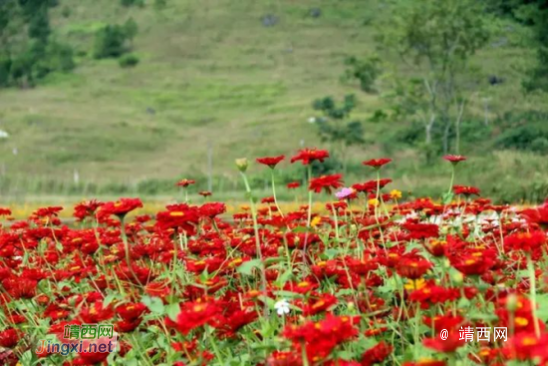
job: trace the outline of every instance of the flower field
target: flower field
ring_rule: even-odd
[[[248,202],[227,212],[228,203],[216,202],[210,192],[200,192],[200,202],[190,202],[187,197],[195,182],[187,178],[177,183],[183,192],[181,202],[168,205],[151,214],[140,214],[144,202],[135,197],[106,202],[86,201],[69,208],[45,207],[37,209],[25,220],[4,220],[0,235],[0,365],[221,365],[316,366],[400,365],[411,366],[472,365],[548,365],[548,238],[548,204],[528,208],[500,205],[480,196],[479,188],[458,185],[458,168],[467,159],[461,156],[445,156],[454,173],[448,178],[448,189],[439,200],[427,197],[406,202],[382,169],[391,159],[375,159],[364,162],[364,174],[376,177],[364,182],[346,182],[341,174],[314,176],[311,162],[321,163],[330,156],[326,150],[302,149],[289,160],[307,167],[307,183],[295,182],[283,187],[276,184],[276,168],[285,156],[258,158],[254,164],[272,172],[272,197],[255,197],[248,181],[250,163],[245,158],[235,162],[247,190],[241,194]],[[88,326],[112,327],[117,336],[115,351],[86,352],[76,348],[67,354],[36,351],[40,342],[73,345],[77,342],[65,332],[78,330],[82,340]],[[290,207],[276,200],[277,189],[300,190],[308,199]],[[60,218],[61,212],[72,211],[75,222],[68,224]],[[0,213],[5,219],[13,215],[10,208],[1,208]],[[318,195],[328,193],[329,202],[321,203]]]

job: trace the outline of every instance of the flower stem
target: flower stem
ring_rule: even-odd
[[[537,315],[536,289],[536,276],[533,262],[531,258],[531,254],[527,253],[528,270],[529,274],[530,284],[530,290],[531,304],[534,326],[535,334],[538,339],[540,336],[540,330],[539,323]]]
[[[279,214],[283,217],[284,217],[277,200],[275,185],[274,169],[271,169],[271,181],[273,194],[274,202]]]
[[[252,193],[248,180],[244,172],[241,172],[247,194],[249,198],[253,223],[255,237],[256,249],[257,254],[262,264],[264,264],[263,259],[261,248],[259,232],[257,218],[257,212],[254,199]],[[265,272],[264,267],[261,271],[261,291],[264,297],[266,295],[266,290],[267,284]],[[265,300],[264,312],[264,316],[267,317],[268,315],[268,306]]]

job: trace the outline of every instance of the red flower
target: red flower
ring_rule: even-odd
[[[322,177],[312,178],[309,184],[309,190],[319,193],[324,189],[327,193],[331,193],[331,190],[339,188],[343,186],[343,183],[341,179],[342,175],[340,174],[333,174],[335,175],[320,176]]]
[[[488,270],[495,265],[496,252],[492,249],[478,250],[472,249],[464,252],[460,251],[457,252],[449,258],[452,266],[454,267],[462,273],[466,275],[483,275]]]
[[[302,355],[292,352],[287,352],[275,351],[267,358],[267,366],[302,366]]]
[[[376,345],[366,351],[362,356],[361,365],[364,366],[369,366],[382,363],[392,352],[394,348],[383,341],[381,341]]]
[[[353,325],[354,320],[346,315],[340,317],[329,314],[324,320],[317,322],[310,321],[301,326],[291,325],[284,330],[283,335],[293,342],[294,347],[300,350],[303,344],[309,361],[318,361],[328,357],[332,350],[338,345],[353,338],[358,335],[358,330]]]
[[[448,337],[446,340],[442,340],[439,334],[432,338],[425,338],[423,341],[423,345],[426,347],[442,353],[450,353],[454,352],[459,348],[465,345],[465,340],[460,338],[458,331],[450,330],[448,333]]]
[[[101,363],[105,361],[111,352],[116,349],[116,345],[113,339],[102,337],[95,340],[84,340],[82,346],[83,352],[78,354],[78,358],[74,360],[74,364],[79,365],[96,365]],[[107,350],[107,352],[99,352],[99,346],[103,349]],[[93,343],[95,347],[90,347]]]
[[[103,204],[100,208],[97,216],[107,218],[108,216],[115,215],[121,219],[130,212],[138,208],[143,207],[142,201],[138,198],[123,198],[115,202],[108,202]]]
[[[196,183],[196,181],[191,179],[186,179],[186,178],[181,180],[176,183],[176,186],[183,187],[185,188]]]
[[[0,332],[0,346],[6,348],[11,348],[15,347],[18,343],[21,337],[21,332],[16,329],[12,328],[7,329]]]
[[[520,250],[530,252],[536,250],[542,246],[546,243],[546,234],[538,229],[534,231],[514,233],[514,234],[509,235],[504,238],[504,248],[517,251]]]
[[[548,226],[548,201],[547,199],[543,205],[535,208],[526,209],[521,212],[522,215],[526,217],[529,222],[538,224]]]
[[[369,166],[377,169],[391,162],[393,160],[389,158],[381,158],[379,159],[372,159],[362,162],[363,165]]]
[[[407,255],[401,257],[397,265],[396,269],[397,273],[401,276],[412,280],[417,279],[421,277],[429,270],[433,267],[433,264],[429,261],[425,259],[420,256],[414,255]]]
[[[315,315],[319,313],[327,310],[337,303],[337,299],[334,295],[328,294],[322,294],[320,298],[311,301],[303,307],[303,315],[308,316]]]
[[[450,162],[455,165],[462,161],[466,161],[466,157],[459,155],[447,155],[442,158]]]
[[[410,233],[410,237],[413,239],[438,238],[439,234],[439,229],[438,225],[434,224],[426,224],[420,223],[416,224],[412,223],[406,223],[402,225],[404,229],[408,230]]]
[[[11,211],[9,208],[0,208],[0,216],[11,216],[12,212]]]
[[[145,313],[148,309],[145,304],[141,303],[127,303],[122,305],[121,305],[116,308],[116,312],[120,315],[121,318],[127,321],[132,321],[138,318]]]
[[[454,185],[453,188],[453,192],[457,195],[463,195],[467,196],[476,195],[480,195],[480,190],[477,188],[472,186],[468,186]]]
[[[75,206],[73,216],[79,220],[77,221],[82,221],[87,217],[92,217],[94,216],[96,211],[99,207],[103,205],[104,204],[95,200],[91,200],[89,201],[85,201],[80,203]]]
[[[278,163],[282,161],[285,157],[284,155],[280,155],[280,156],[273,157],[269,157],[257,158],[256,161],[261,164],[269,166],[272,169],[274,169]]]
[[[177,316],[175,324],[169,318],[165,318],[168,324],[172,324],[176,329],[184,335],[186,335],[192,330],[215,320],[221,310],[216,304],[212,303],[188,302],[181,306],[181,311]]]
[[[311,148],[307,148],[298,151],[297,155],[293,156],[291,159],[291,163],[293,163],[300,160],[303,165],[308,165],[312,162],[316,160],[322,162],[329,157],[328,151],[324,150],[319,150],[314,148],[310,149]]]
[[[207,197],[212,195],[212,192],[208,191],[200,191],[198,194],[204,197]]]
[[[520,361],[534,360],[537,359],[541,361],[540,364],[545,366],[548,359],[548,334],[541,334],[539,338],[533,333],[521,333],[508,340],[504,351],[508,355],[510,359],[516,359]]]
[[[294,189],[300,187],[300,183],[298,182],[291,182],[287,184],[287,188],[290,189]]]

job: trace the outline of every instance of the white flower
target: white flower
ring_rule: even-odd
[[[288,301],[284,299],[281,300],[275,303],[274,307],[276,310],[278,315],[281,316],[289,313],[290,311],[290,309]]]
[[[310,122],[311,124],[316,122],[316,117],[310,117],[308,120],[309,124]]]

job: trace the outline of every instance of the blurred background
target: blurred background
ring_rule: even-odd
[[[174,183],[183,177],[197,180],[196,190],[212,190],[214,199],[242,199],[243,185],[233,163],[235,158],[285,154],[290,157],[300,147],[328,148],[332,156],[326,164],[313,167],[316,174],[344,172],[348,184],[374,178],[370,170],[360,164],[363,160],[385,156],[395,159],[384,172],[406,196],[438,195],[447,188],[450,166],[440,158],[446,154],[464,154],[470,159],[459,167],[457,183],[478,186],[483,194],[501,202],[539,202],[548,195],[548,5],[540,0],[47,0],[1,0],[0,5],[0,196],[4,202],[59,202],[95,197],[139,196],[169,199],[179,194]],[[303,167],[285,163],[277,174],[279,185],[304,179]],[[255,165],[250,168],[253,186],[268,193],[270,175],[266,168]],[[294,194],[282,189],[280,199],[294,200]]]

